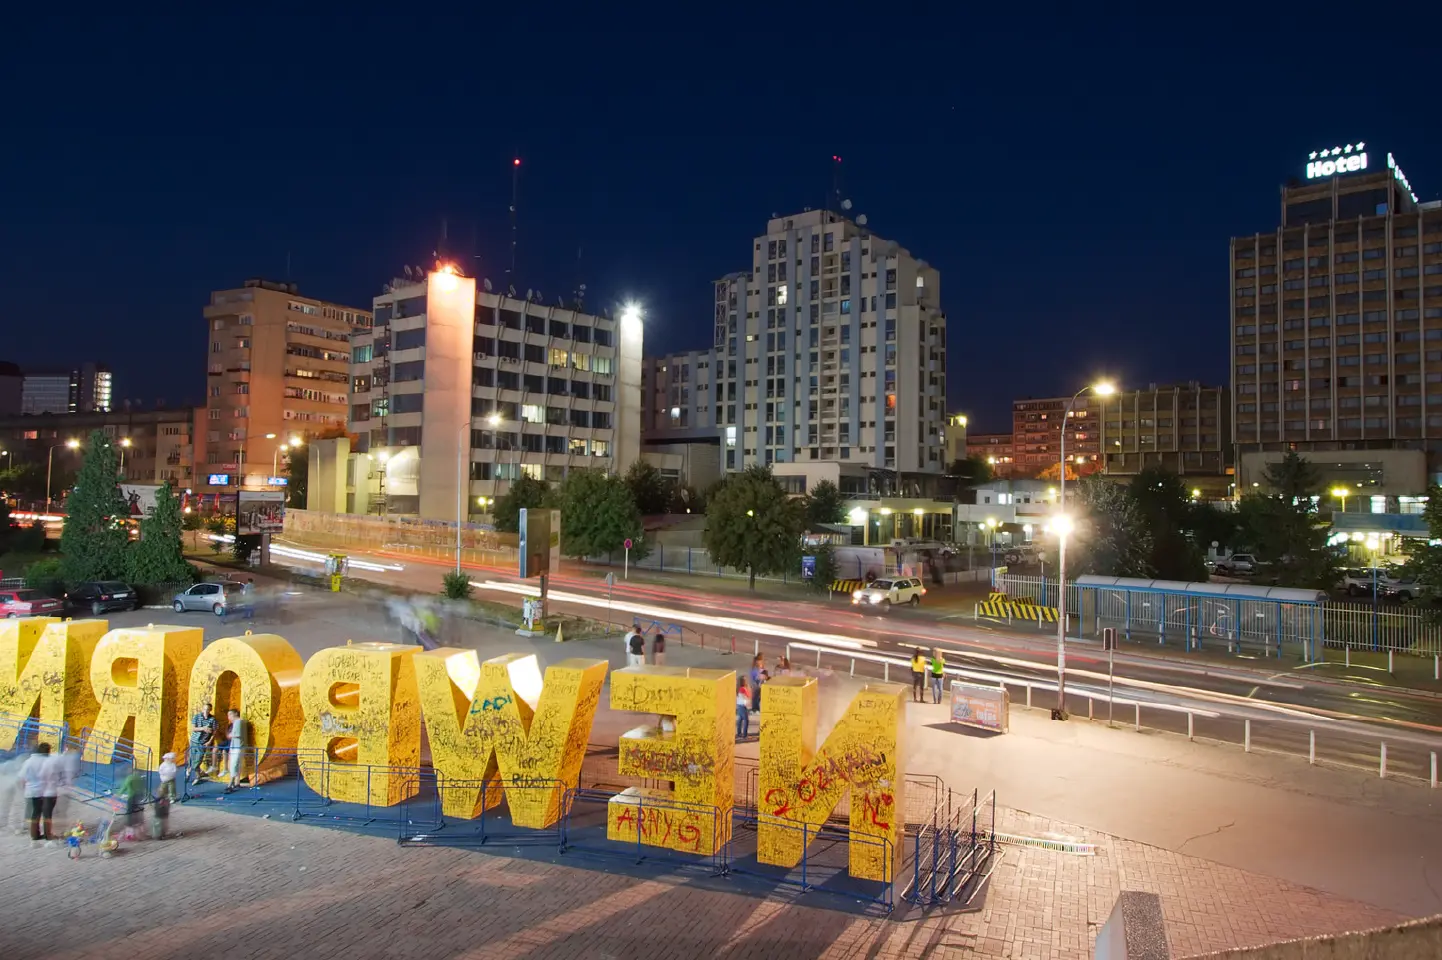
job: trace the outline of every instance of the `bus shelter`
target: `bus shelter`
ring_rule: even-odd
[[[1249,648],[1280,657],[1284,647],[1290,647],[1308,661],[1319,656],[1319,645],[1324,639],[1324,606],[1326,594],[1317,590],[1237,584],[1203,583],[1085,575],[1077,579],[1074,586],[1081,631],[1115,627],[1128,639],[1144,641],[1153,635],[1159,644],[1180,642],[1188,650],[1224,645],[1230,653]]]

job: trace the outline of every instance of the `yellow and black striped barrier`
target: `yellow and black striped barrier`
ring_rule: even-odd
[[[975,617],[978,619],[983,616],[996,619],[1005,619],[1009,621],[1015,619],[1035,621],[1038,625],[1044,623],[1057,623],[1058,615],[1056,608],[1037,605],[1029,600],[1013,600],[1003,593],[992,592],[987,600],[977,603]]]
[[[830,588],[833,593],[843,593],[848,596],[864,585],[862,580],[858,579],[839,579],[833,581]]]

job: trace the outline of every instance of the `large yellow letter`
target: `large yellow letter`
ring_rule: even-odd
[[[608,665],[605,660],[569,659],[547,667],[543,683],[535,655],[510,654],[480,663],[475,650],[444,648],[415,654],[415,665],[433,766],[441,775],[442,814],[469,819],[498,804],[504,791],[514,825],[544,830],[559,820],[564,791],[576,786]],[[527,699],[537,700],[534,711]]]
[[[273,634],[247,635],[239,637],[217,639],[204,649],[195,663],[190,676],[189,695],[189,715],[197,714],[205,703],[213,703],[217,717],[224,718],[228,709],[238,708],[250,734],[249,744],[255,748],[255,770],[266,767],[266,757],[273,749],[288,752],[296,747],[301,727],[300,684],[304,664],[297,652],[284,638]]]
[[[378,642],[366,642],[319,650],[304,665],[300,693],[304,719],[298,743],[300,770],[311,788],[335,801],[392,805],[416,794],[419,780],[412,773],[389,769],[419,767],[419,718],[413,655],[422,647]]]
[[[818,752],[815,748],[817,684],[815,678],[783,676],[771,680],[762,687],[757,848],[759,862],[787,867],[797,866],[804,851],[802,823],[808,842],[830,815],[845,791],[850,790],[849,872],[853,877],[890,882],[902,860],[904,767],[900,755],[906,687],[894,684],[868,684],[857,694]]]
[[[653,713],[674,722],[674,732],[661,727],[642,726],[623,734],[619,742],[620,774],[673,782],[673,789],[628,788],[608,802],[607,839],[635,842],[638,829],[643,844],[712,855],[729,840],[734,794],[734,704],[736,679],[734,671],[672,667],[647,666],[626,668],[612,674],[611,709]]]
[[[21,722],[31,716],[46,724],[58,726],[68,721],[74,734],[93,724],[98,708],[90,683],[89,662],[99,639],[109,626],[102,620],[61,621],[56,618],[38,617],[0,621],[0,715],[10,715],[0,722],[0,751],[12,748]],[[43,736],[43,740],[59,748],[54,736]]]
[[[100,705],[93,729],[108,738],[130,737],[139,746],[149,749],[136,756],[136,765],[142,769],[157,769],[165,752],[184,750],[187,738],[182,689],[203,646],[203,632],[199,627],[153,626],[110,630],[98,640],[90,665],[91,684]],[[85,761],[110,762],[110,758],[102,754],[114,744],[91,740],[85,745]]]

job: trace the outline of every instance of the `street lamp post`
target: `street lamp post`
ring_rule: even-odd
[[[470,449],[471,420],[467,418],[458,432],[457,473],[456,537],[455,542],[455,572],[459,575],[462,569],[462,533],[466,504],[469,494],[469,486],[465,467]]]
[[[1058,566],[1058,620],[1057,659],[1058,681],[1057,704],[1051,714],[1053,720],[1065,720],[1067,716],[1065,708],[1065,635],[1067,626],[1065,549],[1067,536],[1071,531],[1071,522],[1065,513],[1066,470],[1065,435],[1074,405],[1078,398],[1090,389],[1096,396],[1106,397],[1115,393],[1115,386],[1109,382],[1103,381],[1084,386],[1075,393],[1065,408],[1060,428],[1059,494],[1057,504],[1057,513],[1052,524],[1057,533],[1059,543]]]
[[[991,565],[993,571],[992,576],[995,577],[996,562],[995,535],[997,524],[996,518],[988,518],[985,524],[988,534],[988,543],[992,558]]]
[[[289,450],[289,446],[286,444],[280,444],[273,453],[273,462],[272,477],[278,476],[278,457],[281,452],[285,452]]]
[[[78,440],[72,438],[62,444],[52,445],[49,449],[47,457],[46,492],[45,506],[47,513],[51,507],[51,487],[53,468],[53,453],[56,448],[64,447],[73,450],[78,448],[80,444]]]
[[[125,454],[127,449],[131,447],[133,441],[128,436],[119,440],[118,445],[120,449],[119,466],[119,472],[122,478],[124,478],[125,462]]]

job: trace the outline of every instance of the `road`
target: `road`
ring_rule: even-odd
[[[681,625],[683,642],[728,649],[734,639],[738,653],[763,652],[769,664],[788,647],[796,662],[909,683],[905,667],[883,665],[878,659],[908,659],[914,649],[944,649],[949,666],[967,671],[979,682],[1006,683],[1014,702],[1055,703],[1056,645],[1054,636],[1016,634],[900,608],[883,615],[865,613],[839,600],[826,604],[713,594],[651,583],[618,583],[609,590],[601,569],[551,578],[552,606],[558,610],[622,624],[638,619],[645,625]],[[1362,672],[1328,680],[1272,667],[1269,660],[1242,660],[1236,665],[1189,663],[1119,653],[1114,657],[1115,720],[1162,730],[1297,755],[1314,754],[1318,760],[1381,770],[1382,742],[1387,742],[1387,774],[1429,779],[1442,743],[1442,698],[1384,684]],[[1108,660],[1095,641],[1068,640],[1066,710],[1074,716],[1107,717]],[[350,574],[359,578],[434,594],[443,565],[382,554],[351,554]],[[501,601],[535,591],[504,571],[467,568],[481,596]],[[272,561],[315,574],[327,550],[286,538],[276,543]]]

